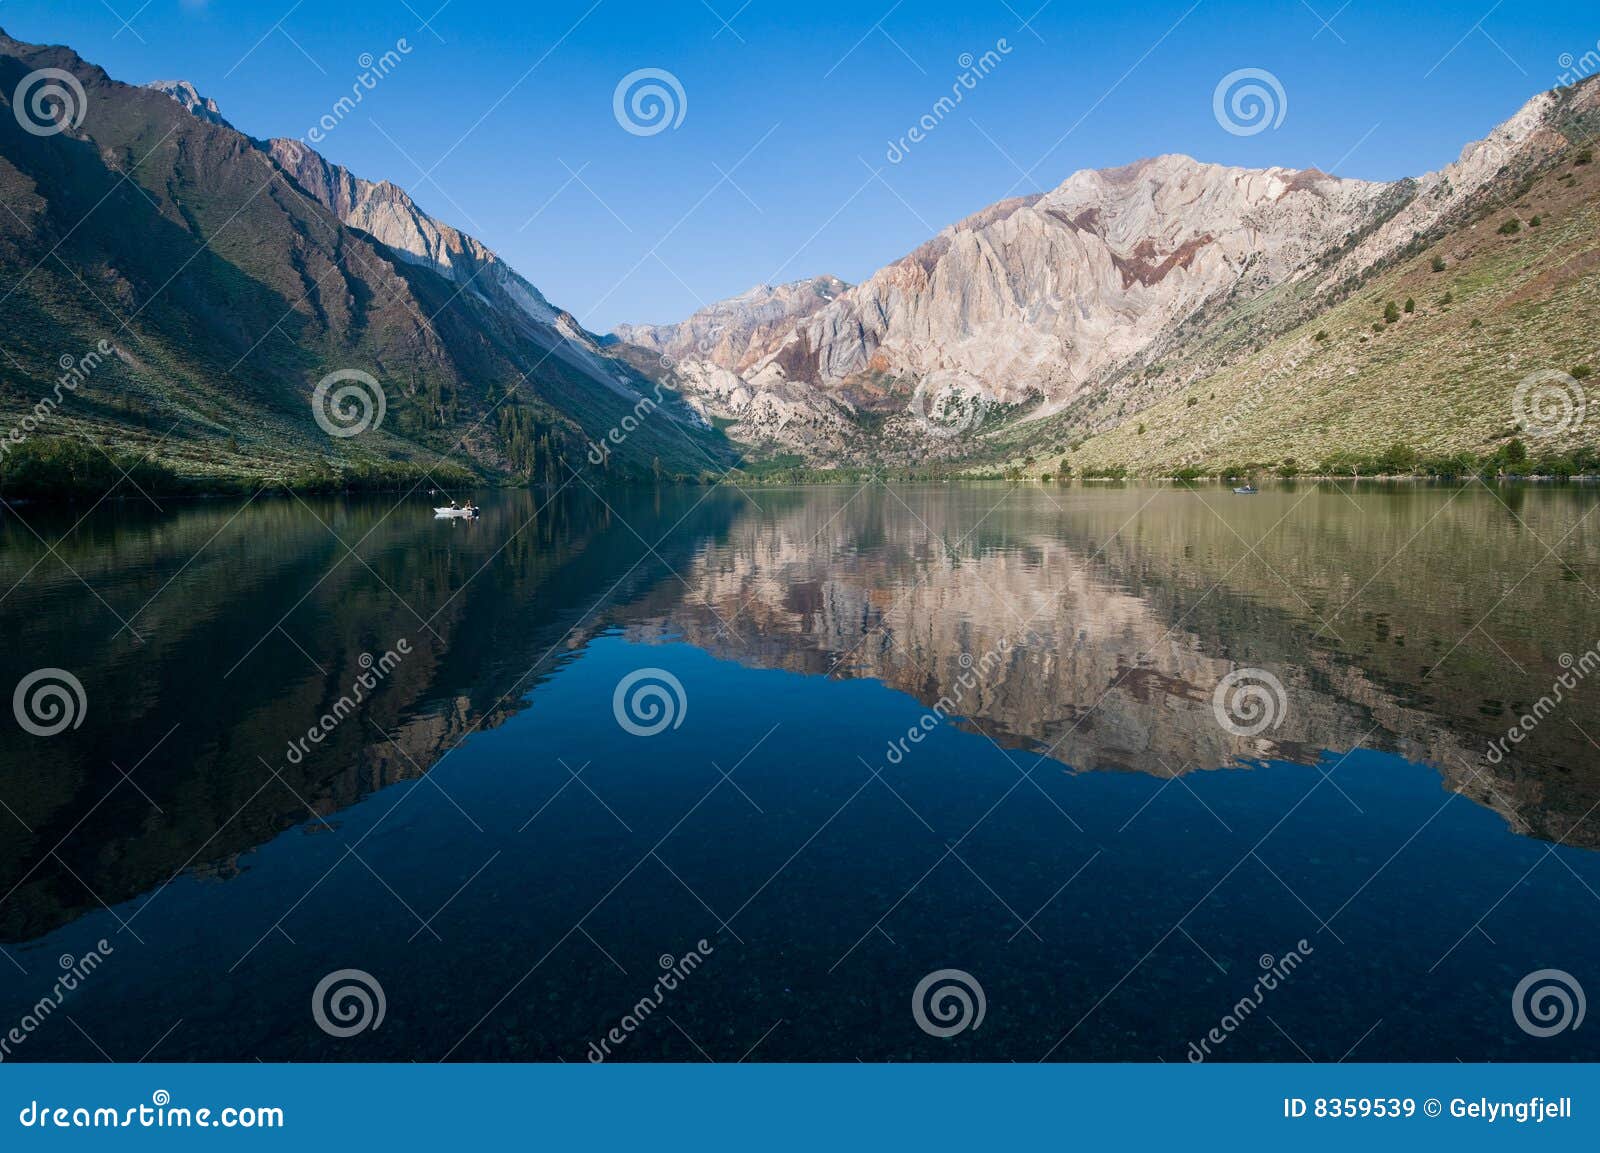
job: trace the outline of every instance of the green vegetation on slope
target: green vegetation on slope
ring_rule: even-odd
[[[1292,473],[1532,471],[1563,473],[1592,469],[1599,435],[1580,421],[1518,422],[1513,401],[1520,383],[1537,371],[1568,373],[1582,385],[1600,357],[1593,338],[1600,325],[1600,174],[1573,150],[1524,186],[1520,195],[1372,278],[1356,292],[1240,361],[1158,401],[1110,431],[1061,448],[1078,474],[1212,475],[1257,469]],[[1008,466],[1029,475],[1051,471],[1060,453],[1045,447],[1064,433],[1046,425],[1029,431],[1027,451],[1048,462],[1029,468],[1013,457]],[[1528,223],[1537,216],[1540,226],[1504,229],[1507,218]],[[1525,446],[1520,459],[1511,447],[1514,439]]]

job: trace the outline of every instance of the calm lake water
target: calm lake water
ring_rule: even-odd
[[[1588,488],[1484,487],[1286,486],[1243,498],[1219,489],[970,485],[493,494],[477,523],[436,522],[424,501],[305,499],[19,509],[0,518],[0,688],[7,694],[40,668],[69,671],[83,689],[60,698],[77,724],[51,736],[13,701],[0,750],[0,1032],[29,1018],[5,1059],[558,1060],[698,1060],[1188,1060],[1209,1034],[1212,1060],[1595,1060],[1600,1027],[1524,1030],[1512,994],[1526,975],[1549,968],[1600,994],[1600,670],[1581,658],[1600,641],[1600,493]],[[312,994],[328,974],[355,969],[383,990],[382,1023],[343,1038],[319,1025]],[[919,981],[959,969],[975,1003],[959,1034],[935,1036],[949,998],[913,1012]],[[1520,741],[1490,747],[1566,673],[1573,683]],[[49,1014],[31,1009],[91,953],[102,957]]]

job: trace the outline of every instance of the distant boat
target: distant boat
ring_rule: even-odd
[[[1252,495],[1257,493],[1258,489],[1250,483],[1240,487],[1236,487],[1232,489],[1233,493],[1241,495]]]
[[[479,508],[475,505],[459,506],[453,505],[442,507],[438,507],[434,509],[436,519],[449,519],[453,518],[474,519],[479,515]]]

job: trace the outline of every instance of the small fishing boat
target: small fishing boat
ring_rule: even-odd
[[[453,503],[444,507],[435,507],[434,511],[436,519],[475,519],[479,514],[479,508],[475,505],[458,506]]]
[[[1231,489],[1234,494],[1243,495],[1252,495],[1257,493],[1258,489],[1252,484],[1248,484]]]

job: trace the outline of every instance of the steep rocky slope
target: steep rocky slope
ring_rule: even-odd
[[[153,90],[121,84],[65,48],[28,45],[0,36],[0,200],[0,271],[8,288],[0,300],[0,419],[20,432],[4,454],[7,471],[63,444],[89,446],[120,461],[148,456],[193,483],[267,483],[304,477],[316,483],[473,470],[483,475],[555,481],[654,390],[649,381],[613,357],[483,246],[421,213],[399,189],[358,180],[306,152],[291,171],[282,151],[235,132],[191,85],[174,82]],[[721,467],[726,451],[703,422],[679,405],[678,417],[644,423],[605,460],[609,473],[698,472]],[[359,436],[334,436],[318,426],[311,403],[317,384],[335,370],[359,371],[379,382],[384,416]],[[81,116],[29,124],[37,109],[10,105],[24,80],[41,69],[63,69],[82,87]]]
[[[848,422],[831,428],[818,462],[890,456],[912,463],[934,454],[991,463],[1045,453],[1123,424],[1148,407],[1248,361],[1276,338],[1315,324],[1372,280],[1430,245],[1468,247],[1475,219],[1573,159],[1592,135],[1600,78],[1571,89],[1540,94],[1443,170],[1390,184],[1343,179],[1314,170],[1228,168],[1172,154],[1111,169],[1078,172],[1049,193],[1003,201],[949,227],[927,243],[816,310],[765,326],[703,371],[682,334],[696,325],[669,327],[680,353],[677,381],[690,397],[759,396],[785,390],[789,404],[812,411],[828,404]],[[1545,255],[1583,269],[1581,232]],[[622,339],[653,340],[660,327],[619,331]],[[1556,283],[1530,283],[1531,296],[1548,302]],[[1138,452],[1121,454],[1138,468]]]

